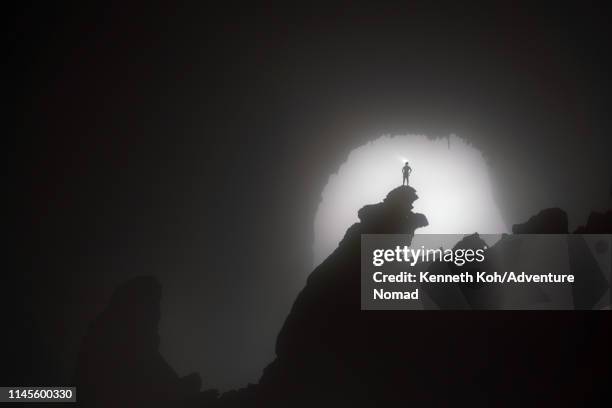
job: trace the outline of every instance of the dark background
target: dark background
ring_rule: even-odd
[[[159,3],[108,2],[85,5],[27,4],[15,13],[9,27],[10,59],[17,66],[17,76],[4,78],[15,87],[17,174],[25,191],[17,205],[26,211],[25,227],[18,227],[18,267],[8,270],[3,289],[6,352],[2,363],[4,385],[70,384],[79,343],[88,322],[102,310],[114,288],[129,277],[145,274],[157,275],[163,286],[161,334],[163,354],[181,374],[199,370],[207,387],[234,388],[257,380],[263,367],[272,359],[276,335],[311,267],[312,224],[323,187],[351,150],[384,133],[424,133],[434,138],[456,133],[477,145],[489,160],[499,206],[508,224],[522,221],[545,207],[560,206],[568,212],[572,229],[585,221],[589,211],[608,206],[612,167],[607,156],[611,150],[609,11],[602,8],[553,4],[546,8],[498,3],[496,7],[355,4],[349,1],[325,8],[228,5],[227,9]]]

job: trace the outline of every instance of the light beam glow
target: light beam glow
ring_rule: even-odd
[[[500,234],[509,231],[493,198],[487,163],[480,151],[458,136],[452,135],[437,139],[430,139],[422,135],[386,135],[353,150],[336,174],[331,175],[322,193],[322,199],[315,216],[314,229],[315,238],[313,248],[315,266],[325,259],[337,246],[349,226],[358,221],[357,212],[363,205],[381,202],[388,192],[402,183],[402,166],[407,160],[412,168],[409,184],[416,189],[419,198],[414,204],[414,211],[426,214],[430,226],[417,230],[417,234],[470,234],[476,232],[483,234]]]

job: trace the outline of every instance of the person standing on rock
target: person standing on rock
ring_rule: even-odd
[[[409,185],[409,175],[411,174],[412,170],[407,161],[405,164],[402,169],[403,178],[403,182],[402,185]]]

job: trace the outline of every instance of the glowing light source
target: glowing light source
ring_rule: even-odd
[[[429,226],[418,230],[416,234],[467,234],[477,232],[484,234],[499,234],[509,231],[493,198],[487,164],[480,151],[459,137],[453,135],[440,139],[430,139],[422,135],[406,135],[392,136],[386,135],[353,150],[345,163],[340,166],[337,174],[332,174],[322,193],[322,200],[316,213],[314,226],[315,240],[313,247],[315,265],[319,263],[335,249],[349,226],[358,221],[357,212],[363,205],[380,202],[388,192],[402,183],[402,166],[407,160],[413,170],[409,182],[417,191],[419,198],[414,204],[414,211],[424,213],[429,221]]]

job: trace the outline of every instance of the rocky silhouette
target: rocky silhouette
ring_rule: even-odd
[[[565,234],[569,233],[568,220],[567,212],[559,208],[549,208],[541,211],[523,223],[513,225],[512,230],[513,234]],[[612,234],[612,210],[610,210],[599,212],[595,211],[590,213],[586,224],[578,227],[574,232],[576,234]]]
[[[580,234],[612,234],[612,210],[609,210],[605,212],[592,212],[589,216],[586,224],[577,228],[573,233]]]
[[[117,289],[107,308],[91,326],[82,346],[77,374],[80,400],[83,406],[107,407],[182,406],[218,407],[407,406],[589,406],[607,397],[608,380],[612,374],[610,365],[612,334],[609,317],[603,313],[571,311],[534,311],[527,313],[516,311],[464,311],[492,306],[500,300],[494,291],[483,291],[483,285],[466,285],[461,288],[424,286],[434,307],[456,309],[452,311],[362,311],[360,302],[361,234],[414,234],[417,229],[428,225],[427,216],[413,212],[413,204],[418,198],[415,188],[402,186],[391,191],[382,202],[365,206],[358,211],[359,222],[350,227],[334,252],[312,272],[294,304],[277,338],[275,359],[264,370],[259,382],[217,397],[216,392],[199,393],[200,383],[198,376],[179,377],[159,354],[157,329],[161,288],[153,278],[136,278]],[[605,290],[605,280],[584,239],[577,235],[575,240],[568,240],[568,256],[572,272],[587,277],[579,290],[573,293],[575,304],[595,309]],[[512,229],[515,234],[567,233],[567,216],[562,209],[547,209]],[[520,237],[507,235],[487,251],[491,260],[500,261],[510,270],[522,244]],[[456,243],[455,248],[483,248],[486,244],[476,233]],[[453,263],[437,262],[429,266],[434,273],[459,273]],[[601,217],[591,216],[587,225],[589,231],[606,230]],[[524,295],[535,303],[547,300],[545,294],[534,288]]]
[[[539,312],[495,311],[360,311],[360,236],[366,233],[412,233],[427,223],[426,216],[412,212],[412,204],[418,198],[413,188],[404,185],[390,192],[382,203],[364,206],[358,213],[360,222],[351,226],[335,251],[313,271],[294,304],[277,339],[275,360],[266,367],[258,384],[222,395],[215,405],[224,407],[245,406],[288,407],[337,406],[367,407],[378,406],[536,406],[583,406],[595,403],[606,395],[607,380],[612,373],[609,363],[611,334],[609,317],[596,313],[587,314],[576,311]],[[550,209],[513,228],[514,233],[567,233],[567,217],[561,209]],[[478,287],[456,294],[458,309],[469,309],[488,300],[479,298]],[[504,239],[490,251],[511,255],[520,248],[520,241]],[[457,244],[466,247],[484,245],[476,234]],[[449,264],[439,263],[437,267],[453,273]],[[447,294],[440,294],[438,301],[449,299]],[[535,300],[542,293],[531,293]]]
[[[161,286],[155,278],[143,276],[132,279],[116,289],[107,307],[97,319],[91,324],[82,344],[78,359],[76,382],[80,407],[152,407],[197,406],[208,397],[217,397],[214,393],[200,394],[201,381],[198,374],[193,374],[180,378],[159,353],[159,342],[158,327],[160,316]]]
[[[536,215],[532,217],[527,221],[523,223],[513,225],[512,230],[514,234],[568,234],[568,220],[567,213],[563,210],[559,208],[549,208],[541,211]]]

